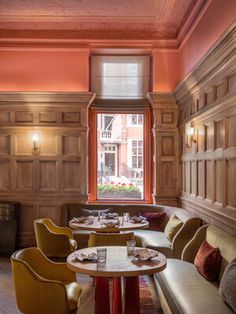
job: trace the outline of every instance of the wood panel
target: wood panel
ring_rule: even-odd
[[[2,126],[0,134],[0,199],[20,202],[21,206],[19,218],[19,246],[35,245],[34,229],[33,222],[37,217],[48,217],[58,224],[65,224],[66,220],[62,211],[62,204],[66,202],[76,202],[87,201],[88,197],[87,186],[87,140],[88,134],[87,121],[88,107],[94,98],[94,93],[0,93],[0,122]],[[35,153],[33,149],[32,135],[36,131],[39,135],[39,143],[40,149]]]
[[[226,163],[228,164],[227,171],[228,172],[227,174],[228,182],[227,180],[228,190],[228,195],[227,199],[226,204],[234,209],[236,208],[236,188],[235,190],[236,184],[236,159],[231,159]]]
[[[80,167],[79,162],[75,161],[63,161],[63,190],[70,190],[74,191],[78,190],[79,192],[80,184]]]
[[[230,232],[236,236],[236,100],[236,56],[234,52],[236,48],[236,27],[234,27],[225,36],[205,58],[199,64],[186,80],[181,83],[177,88],[174,94],[179,110],[179,135],[185,139],[186,123],[190,121],[194,127],[197,135],[197,143],[192,143],[192,148],[187,148],[181,145],[180,164],[183,168],[181,172],[185,175],[185,184],[181,184],[179,194],[181,206],[199,215],[207,222],[213,223]],[[195,183],[197,187],[197,191],[195,194]]]
[[[223,205],[224,199],[224,191],[225,185],[224,187],[225,182],[223,181],[222,183],[222,179],[224,176],[224,172],[223,174],[224,168],[223,170],[224,162],[223,160],[216,160],[215,163],[215,201],[221,205]]]
[[[16,160],[16,189],[19,190],[28,190],[32,191],[33,189],[33,179],[34,181],[33,174],[33,161],[31,160]]]
[[[40,162],[40,180],[39,178],[40,186],[40,190],[43,191],[56,191],[57,189],[57,161],[47,160],[43,160],[41,161]]]
[[[6,153],[6,155],[10,154],[10,136],[6,134],[0,134],[0,155],[5,155]]]
[[[9,191],[10,189],[10,161],[8,159],[0,158],[0,191]]]

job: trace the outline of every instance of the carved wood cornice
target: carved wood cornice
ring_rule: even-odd
[[[32,92],[0,92],[0,106],[5,105],[7,103],[11,103],[22,105],[22,103],[28,103],[40,105],[40,104],[44,105],[46,102],[47,106],[50,102],[50,106],[54,104],[58,106],[58,103],[68,103],[84,105],[90,106],[95,98],[95,93],[89,92]]]
[[[172,93],[158,93],[152,92],[147,94],[147,98],[149,101],[153,109],[162,109],[160,108],[169,109],[177,109],[177,107],[175,99]]]
[[[184,98],[189,98],[196,91],[196,87],[199,89],[202,84],[211,76],[216,72],[218,68],[222,69],[222,64],[225,63],[235,56],[236,44],[236,22],[234,22],[224,33],[221,37],[216,43],[200,61],[196,65],[191,72],[176,88],[174,92],[174,96],[177,102],[177,103],[183,101]]]

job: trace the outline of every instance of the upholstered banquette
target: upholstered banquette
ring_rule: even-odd
[[[95,212],[101,210],[108,209],[112,212],[116,212],[122,216],[124,212],[129,212],[130,216],[146,212],[167,212],[163,228],[165,227],[171,216],[175,215],[177,217],[183,222],[183,224],[174,237],[172,241],[168,240],[164,232],[149,230],[134,230],[136,240],[138,245],[141,246],[154,249],[159,251],[171,258],[180,258],[183,248],[193,236],[201,224],[201,220],[185,210],[180,208],[156,205],[126,204],[86,204],[78,203],[80,204],[65,204],[63,209],[64,217],[64,222],[67,226],[69,221],[75,217],[86,215],[86,210],[94,210]],[[78,244],[79,248],[85,247],[87,246],[90,232],[81,230],[74,230],[73,235]]]
[[[221,314],[234,313],[226,303],[224,303],[219,293],[219,283],[226,268],[229,263],[236,258],[236,238],[232,236],[213,225],[203,226],[198,230],[193,238],[185,247],[182,254],[181,260],[173,259],[167,259],[167,268],[162,272],[154,275],[155,283],[160,299],[163,311],[165,314],[169,313],[178,314]],[[205,279],[197,270],[194,264],[194,260],[200,246],[205,239],[212,247],[219,248],[222,256],[221,266],[218,278],[218,281],[210,282]]]

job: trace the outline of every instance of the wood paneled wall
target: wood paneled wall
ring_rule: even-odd
[[[153,158],[154,166],[154,180],[153,193],[154,203],[176,206],[177,205],[178,185],[178,133],[177,125],[178,117],[178,110],[173,95],[169,93],[148,93],[148,99],[152,105],[154,120],[153,132],[154,142],[154,154]]]
[[[225,34],[204,59],[195,69],[186,80],[179,85],[174,94],[179,110],[179,184],[181,205],[186,208],[200,215],[204,220],[218,225],[222,228],[236,235],[236,26],[232,26]],[[191,148],[186,148],[186,123],[191,121],[195,129],[195,134],[197,142],[193,144]]]
[[[47,216],[52,218],[56,224],[60,224],[62,217],[60,210],[63,203],[67,201],[87,201],[87,138],[88,128],[87,117],[88,107],[94,97],[93,93],[0,93],[0,199],[8,201],[19,201],[21,205],[19,220],[19,246],[28,246],[34,244],[34,237],[33,222],[35,218]],[[33,155],[33,145],[31,136],[34,131],[40,134],[40,155]]]

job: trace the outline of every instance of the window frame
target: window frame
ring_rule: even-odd
[[[90,108],[89,113],[89,136],[88,175],[88,181],[89,203],[152,203],[152,196],[153,176],[152,147],[152,136],[151,132],[152,120],[151,108],[146,108],[138,110],[122,110],[116,111],[117,114],[144,114],[143,133],[143,151],[144,155],[143,158],[144,172],[143,176],[144,188],[144,195],[143,199],[130,200],[128,199],[104,199],[98,198],[97,191],[97,169],[98,165],[97,146],[97,114],[112,114],[114,111],[107,109],[100,109]]]

